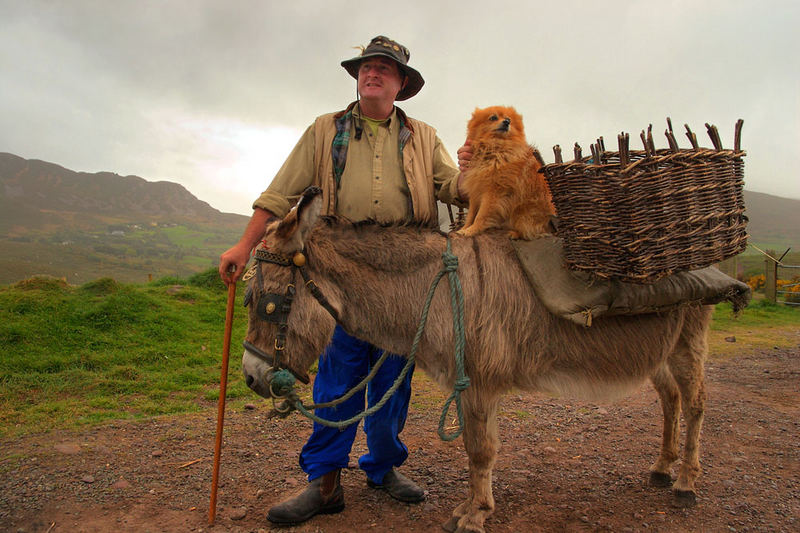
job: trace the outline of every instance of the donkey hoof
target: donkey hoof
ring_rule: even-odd
[[[672,486],[672,480],[670,474],[661,472],[651,471],[650,474],[649,484],[654,487],[660,487],[667,488]]]
[[[685,508],[695,506],[697,498],[695,492],[691,490],[685,490],[673,489],[673,505],[676,507]]]
[[[458,518],[452,516],[447,522],[442,524],[442,529],[450,533],[456,532],[458,525]]]

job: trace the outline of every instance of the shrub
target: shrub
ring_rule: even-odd
[[[750,277],[747,282],[750,287],[752,291],[760,290],[765,287],[765,274],[760,274]]]
[[[14,288],[25,290],[35,290],[56,291],[60,291],[69,287],[65,279],[46,275],[37,275],[30,278],[17,282],[14,286]]]
[[[215,290],[225,290],[225,285],[220,278],[218,269],[215,267],[193,275],[188,280],[188,284],[192,286],[205,288]]]
[[[119,285],[113,278],[105,277],[87,283],[81,286],[79,290],[98,296],[112,294],[119,290]]]

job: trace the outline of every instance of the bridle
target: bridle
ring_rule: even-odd
[[[298,252],[290,259],[276,253],[270,252],[264,249],[257,249],[254,256],[256,263],[244,276],[243,280],[249,280],[255,271],[258,293],[255,310],[258,318],[266,322],[277,324],[277,330],[274,341],[274,355],[270,355],[246,340],[243,343],[244,349],[268,363],[276,372],[285,368],[301,382],[308,384],[310,380],[306,372],[292,368],[282,360],[288,331],[288,319],[296,293],[294,281],[298,270],[306,286],[314,297],[338,323],[338,312],[333,307],[310,276],[306,268],[307,258],[303,252]],[[269,263],[292,269],[292,281],[288,283],[283,294],[265,292],[261,267],[262,262]],[[253,292],[249,287],[245,295],[244,306],[252,303]]]

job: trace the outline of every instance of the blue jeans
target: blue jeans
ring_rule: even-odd
[[[384,475],[394,467],[400,466],[408,456],[408,448],[398,439],[406,420],[411,390],[412,367],[395,393],[380,410],[364,419],[364,428],[367,438],[368,453],[359,458],[359,466],[374,483],[382,483]],[[337,325],[330,343],[319,359],[318,371],[313,388],[313,399],[315,403],[327,402],[342,396],[365,377],[382,354],[382,350],[366,342],[351,336]],[[341,430],[325,426],[314,422],[312,433],[301,452],[299,463],[310,481],[336,469],[347,467],[358,424],[353,424]],[[405,358],[392,354],[386,360],[366,390],[367,402],[369,406],[376,404],[393,384],[406,362]],[[364,410],[364,389],[339,406],[315,410],[317,415],[327,420],[343,420],[351,418]]]

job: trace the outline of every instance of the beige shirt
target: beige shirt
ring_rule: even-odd
[[[383,222],[402,221],[411,219],[411,199],[399,148],[399,121],[395,110],[385,123],[378,125],[376,134],[364,123],[360,138],[356,139],[356,126],[360,124],[357,106],[354,110],[346,163],[337,195],[336,213],[354,221],[372,219]],[[314,182],[315,131],[313,123],[305,132],[269,186],[254,203],[253,207],[263,208],[278,216],[284,216],[305,188]],[[450,203],[458,203],[456,185],[458,170],[437,136],[435,142],[433,158],[433,181],[438,199]]]

